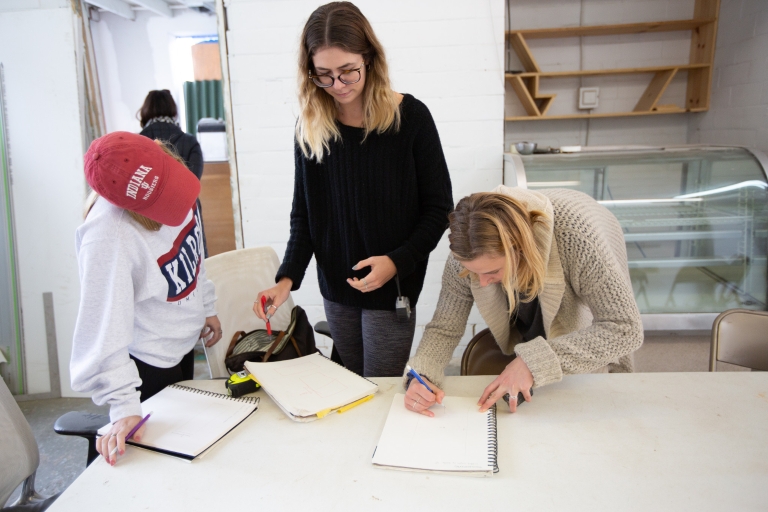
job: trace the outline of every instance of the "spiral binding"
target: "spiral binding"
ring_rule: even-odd
[[[168,386],[168,387],[203,395],[238,402],[240,402],[259,405],[260,397],[243,397],[235,398],[225,394],[213,392],[181,385],[175,384]]]
[[[495,403],[488,411],[488,421],[487,419],[489,437],[488,442],[488,464],[493,467],[493,473],[498,473],[499,469],[497,461],[498,453],[497,428],[497,411]]]

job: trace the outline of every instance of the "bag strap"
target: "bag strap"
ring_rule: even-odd
[[[246,334],[245,331],[237,331],[233,336],[230,343],[226,353],[226,357],[230,357],[238,341]]]
[[[286,333],[284,331],[280,331],[276,339],[269,348],[265,354],[263,358],[262,362],[267,362],[269,358],[280,343]]]
[[[303,355],[294,336],[291,336],[290,339],[298,355],[298,357],[302,357]]]

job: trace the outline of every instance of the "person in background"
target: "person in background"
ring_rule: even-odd
[[[97,450],[114,466],[116,458],[109,453],[116,445],[123,454],[126,434],[143,418],[140,403],[174,382],[192,379],[194,362],[193,348],[200,338],[210,347],[220,340],[222,332],[214,307],[216,298],[213,284],[206,278],[202,252],[201,218],[194,204],[200,189],[200,183],[172,151],[159,142],[128,132],[113,132],[94,141],[85,156],[85,178],[93,190],[86,205],[86,218],[75,234],[80,277],[81,295],[70,364],[72,387],[75,391],[91,394],[96,405],[109,404],[112,424],[108,433],[97,440]],[[147,425],[143,425],[134,436],[139,441]]]
[[[415,308],[424,282],[428,257],[447,227],[447,217],[452,208],[451,182],[436,127],[428,108],[413,96],[392,91],[384,51],[369,23],[357,7],[348,2],[333,2],[320,7],[309,16],[301,37],[298,67],[300,112],[295,131],[295,183],[290,236],[283,261],[276,277],[276,286],[258,293],[253,311],[262,319],[267,319],[259,300],[265,295],[270,313],[284,303],[291,290],[298,290],[313,254],[316,258],[319,284],[334,345],[346,368],[365,376],[400,376],[410,353],[416,322]],[[408,297],[412,310],[410,318],[399,319],[395,309],[398,296]]]
[[[518,392],[531,401],[530,389],[560,381],[564,374],[587,373],[606,367],[612,372],[631,372],[633,368],[632,354],[643,343],[643,329],[629,276],[625,243],[622,230],[614,215],[587,195],[573,190],[551,189],[541,192],[500,186],[491,193],[477,193],[461,199],[450,217],[450,255],[444,270],[442,287],[436,311],[410,364],[425,380],[433,392],[406,374],[404,378],[407,392],[403,403],[407,409],[432,417],[429,407],[443,399],[442,383],[444,371],[465,330],[471,307],[475,304],[503,352],[516,356],[501,374],[482,392],[478,405],[484,412],[506,394],[510,394],[509,407],[515,413]]]
[[[200,145],[196,137],[186,133],[179,127],[177,106],[169,90],[163,90],[153,90],[148,93],[141,108],[137,114],[142,128],[140,135],[156,140],[162,141],[173,149],[175,153],[181,157],[185,166],[201,181],[204,168],[204,160]],[[203,240],[204,256],[208,257],[207,244],[203,228]],[[197,205],[201,213],[201,230],[202,228],[202,207],[198,198]]]

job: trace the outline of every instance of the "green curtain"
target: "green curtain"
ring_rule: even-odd
[[[224,106],[221,80],[207,80],[203,81],[184,82],[184,89],[186,120],[186,132],[195,136],[197,132],[197,123],[202,118],[209,118],[224,119]]]

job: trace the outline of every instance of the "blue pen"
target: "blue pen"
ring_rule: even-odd
[[[425,386],[427,390],[434,394],[434,392],[414,369],[408,365],[406,365],[409,374],[417,380],[424,386]]]
[[[421,377],[410,365],[406,365],[406,369],[407,369],[409,374],[416,379],[429,391],[434,394],[434,392],[426,383]],[[442,407],[445,408],[445,405],[441,403]]]

